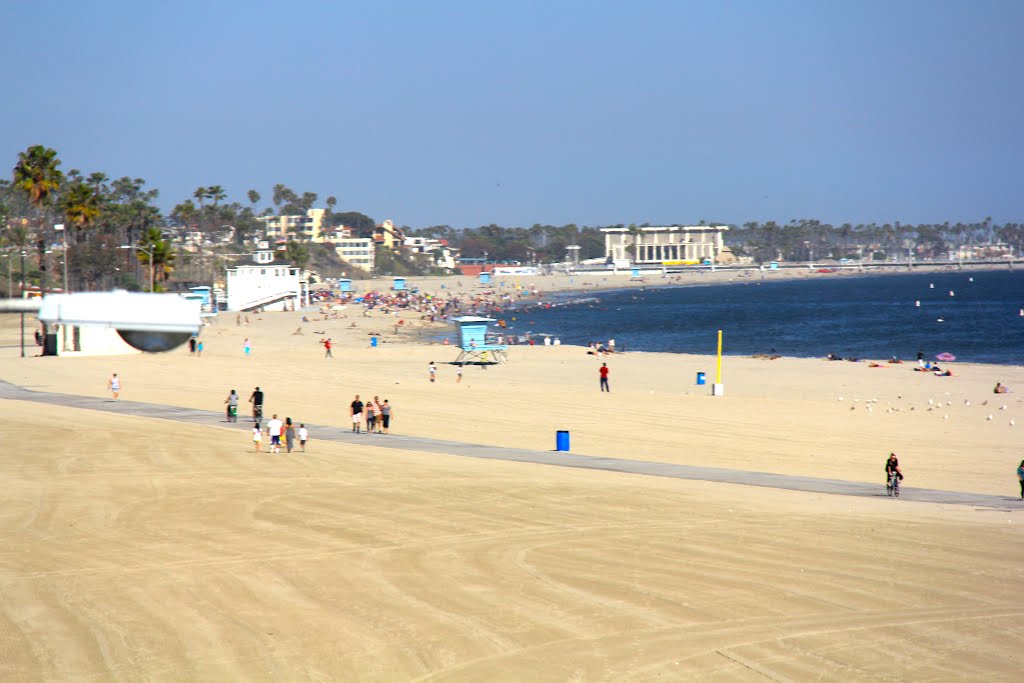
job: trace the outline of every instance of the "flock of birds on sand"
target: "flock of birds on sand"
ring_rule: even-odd
[[[939,411],[950,411],[953,407],[953,400],[947,400],[928,398],[926,412]],[[996,402],[993,402],[993,406],[989,407],[990,400],[984,400],[978,405],[982,408],[987,408],[981,412],[986,413],[985,420],[990,421],[995,420],[996,413],[986,412],[995,408]],[[865,410],[870,413],[874,411],[874,406],[879,403],[879,398],[872,398],[863,400]],[[884,413],[902,412],[904,408],[894,404],[888,400]],[[997,411],[1009,411],[1009,405],[1004,403],[997,406]],[[962,408],[971,408],[972,402],[968,399],[963,399]],[[943,412],[942,419],[947,421],[950,417],[949,412]],[[1011,418],[1008,422],[1008,426],[1015,427],[1015,419]],[[916,406],[911,405],[905,409],[911,411],[916,410]],[[858,404],[862,401],[858,398],[852,398],[852,402]],[[837,400],[841,402],[845,400],[843,396],[838,396]],[[858,406],[851,406],[850,410],[856,410]],[[1024,399],[1017,398],[1016,402],[1020,402]],[[897,399],[903,399],[900,395]]]

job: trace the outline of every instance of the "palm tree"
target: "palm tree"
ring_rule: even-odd
[[[62,206],[67,222],[80,230],[88,227],[93,224],[100,214],[99,198],[91,187],[82,182],[73,184],[63,199]]]
[[[260,193],[254,189],[250,189],[247,194],[248,199],[253,206],[253,210],[255,213],[256,204],[260,201],[261,197]]]
[[[177,219],[180,224],[187,228],[192,227],[196,216],[196,208],[194,204],[191,200],[187,200],[174,207],[171,213],[172,217]]]
[[[105,189],[106,184],[109,179],[107,175],[101,172],[94,172],[89,175],[87,181],[93,187],[95,194],[102,195]]]
[[[154,227],[148,229],[139,244],[142,248],[146,249],[149,253],[140,249],[137,253],[139,262],[148,265],[150,264],[150,253],[152,256],[152,266],[159,275],[157,279],[166,283],[174,269],[175,252],[172,246],[168,241],[163,239],[160,228]]]
[[[222,186],[214,185],[206,188],[206,196],[213,200],[213,206],[216,207],[220,201],[226,198],[226,193]]]
[[[63,198],[62,205],[66,221],[70,226],[76,229],[70,241],[74,243],[76,236],[92,225],[101,214],[98,197],[91,187],[82,182],[75,182]],[[68,248],[65,241],[63,253],[65,268],[65,276],[67,276]],[[71,291],[69,283],[65,281],[64,286],[66,291]],[[64,237],[67,239],[67,232]]]
[[[19,159],[14,169],[14,185],[25,192],[36,212],[36,218],[38,223],[37,240],[39,255],[39,266],[41,275],[40,289],[45,292],[46,287],[45,276],[46,272],[45,257],[47,239],[44,216],[44,207],[61,185],[63,174],[58,168],[60,164],[55,150],[39,145],[34,145],[18,155]]]
[[[15,187],[20,188],[28,194],[30,202],[39,211],[52,194],[58,190],[63,179],[63,173],[57,169],[61,162],[56,158],[57,152],[41,145],[31,146],[26,152],[19,153],[19,159],[14,169],[14,175]]]
[[[192,196],[199,202],[199,207],[201,211],[204,207],[204,202],[208,195],[208,188],[200,186],[194,191]]]

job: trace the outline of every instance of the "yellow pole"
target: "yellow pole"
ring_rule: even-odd
[[[716,380],[716,384],[722,384],[722,373],[721,369],[722,361],[722,331],[718,330],[717,362]]]

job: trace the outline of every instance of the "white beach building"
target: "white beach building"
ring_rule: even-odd
[[[606,247],[606,257],[618,262],[626,261],[638,264],[670,265],[676,263],[697,263],[706,261],[717,262],[724,249],[723,236],[728,227],[724,225],[709,226],[673,226],[643,227],[632,230],[624,227],[604,228]]]
[[[167,351],[183,343],[191,336],[199,334],[202,327],[201,302],[172,294],[132,293],[122,291],[48,295],[38,302],[38,318],[45,328],[46,338],[44,353],[48,355],[73,356],[117,355],[137,353],[141,350],[152,351]]]
[[[227,310],[232,311],[271,310],[297,310],[308,302],[308,279],[302,270],[286,265],[259,264],[257,265],[243,265],[226,269]]]

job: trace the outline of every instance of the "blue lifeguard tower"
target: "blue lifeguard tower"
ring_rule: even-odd
[[[481,271],[479,274],[479,285],[487,285],[491,283],[491,272]]]
[[[352,280],[343,278],[338,280],[338,291],[343,293],[352,292]]]
[[[402,277],[393,278],[392,290],[397,291],[406,291],[406,278]]]
[[[490,365],[507,362],[506,345],[491,343],[487,338],[487,330],[489,323],[494,323],[496,319],[474,316],[463,316],[452,320],[458,325],[460,354],[453,364],[462,365],[468,364],[481,365]]]

